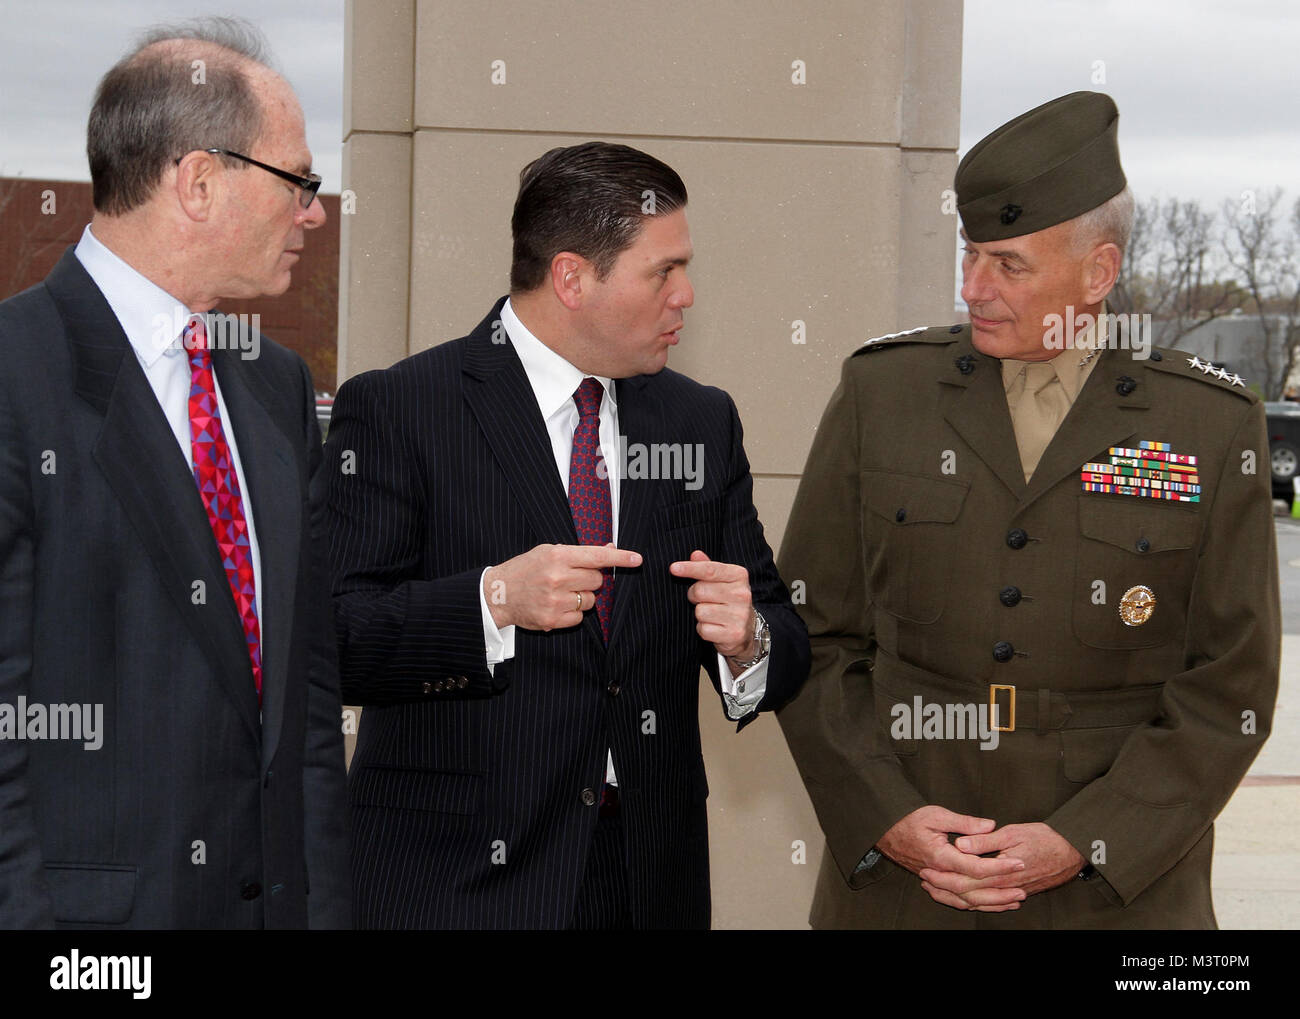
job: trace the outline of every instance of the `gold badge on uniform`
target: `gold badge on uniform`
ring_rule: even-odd
[[[1120,601],[1119,613],[1124,624],[1131,627],[1139,626],[1147,622],[1153,614],[1156,603],[1156,599],[1152,590],[1144,585],[1137,585],[1125,591]]]

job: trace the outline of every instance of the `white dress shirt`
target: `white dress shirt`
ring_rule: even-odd
[[[561,482],[567,497],[573,437],[580,416],[573,396],[586,375],[538,339],[520,320],[507,299],[500,316],[507,335],[519,357],[542,414]],[[735,707],[730,713],[734,720],[753,712],[766,690],[767,658],[733,678],[725,658],[718,654],[718,667],[723,692]],[[596,377],[605,390],[599,413],[599,444],[606,464],[618,464],[618,423],[616,390],[610,378]],[[497,628],[491,614],[481,579],[479,589],[488,668],[514,657],[515,625]],[[617,546],[620,497],[619,470],[609,470],[613,541]],[[616,784],[611,752],[607,765],[607,783]]]
[[[191,384],[191,372],[187,353],[182,347],[182,333],[192,315],[184,304],[135,270],[95,238],[88,224],[74,253],[101,292],[120,323],[192,473],[193,464],[188,403]],[[230,415],[223,399],[220,382],[213,371],[214,386],[224,430],[240,488],[248,530],[249,548],[253,566],[256,611],[261,629],[262,586],[261,565],[250,492],[241,463]]]

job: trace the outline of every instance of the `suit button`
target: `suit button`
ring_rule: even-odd
[[[426,695],[431,694],[433,687],[431,683],[427,681],[422,683],[422,693]]]
[[[587,788],[581,791],[580,798],[582,803],[586,806],[593,806],[597,801],[597,797],[594,791],[590,788]]]
[[[467,687],[468,683],[467,677],[463,676],[456,677],[456,685],[458,689],[463,689]]]
[[[904,508],[899,508],[896,512],[895,518],[897,522],[903,522],[906,518],[906,512]]]
[[[1136,546],[1137,550],[1144,553],[1150,550],[1150,542],[1144,537],[1137,539]]]
[[[1015,550],[1020,550],[1027,544],[1028,538],[1027,532],[1020,528],[1016,528],[1008,532],[1006,539],[1006,544],[1011,548]]]
[[[999,594],[999,598],[1002,604],[1007,607],[1014,607],[1021,601],[1022,595],[1018,587],[1012,586],[1006,586]]]
[[[435,692],[442,692],[445,687],[444,681],[441,679],[434,681],[433,688]]]
[[[998,641],[993,647],[993,656],[995,660],[1001,663],[1007,662],[1014,656],[1014,649],[1013,645],[1005,641]]]
[[[618,696],[620,689],[620,685],[618,681],[614,680],[607,685],[607,692],[612,696]]]
[[[249,881],[242,884],[240,890],[241,897],[248,902],[257,899],[262,894],[262,886],[257,881]]]

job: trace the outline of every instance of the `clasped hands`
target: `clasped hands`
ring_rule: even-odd
[[[540,545],[484,572],[483,591],[496,626],[518,625],[531,630],[547,631],[581,624],[583,614],[594,606],[605,568],[633,568],[643,564],[640,553],[616,548],[612,543],[604,546]],[[695,606],[696,632],[727,658],[752,658],[754,615],[746,567],[713,561],[703,552],[695,549],[688,560],[669,564],[672,575],[695,580],[686,595]]]
[[[958,814],[931,804],[912,812],[891,827],[877,843],[878,849],[896,863],[919,876],[924,890],[937,902],[954,908],[993,912],[1015,910],[1030,895],[1064,884],[1078,874],[1085,860],[1072,845],[1045,823],[1012,824],[998,828],[994,820]],[[949,832],[960,836],[950,841]]]

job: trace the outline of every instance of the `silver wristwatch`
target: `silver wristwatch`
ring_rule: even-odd
[[[770,651],[771,638],[769,629],[765,619],[756,608],[754,614],[755,624],[754,639],[757,649],[755,656],[749,660],[732,659],[735,665],[743,669],[747,669],[757,664],[767,657]]]

